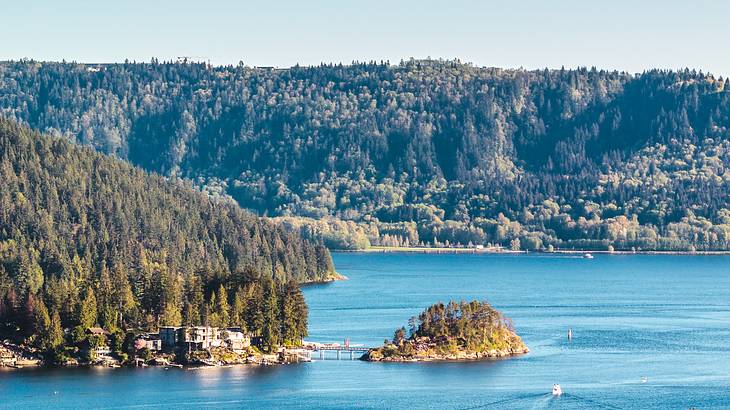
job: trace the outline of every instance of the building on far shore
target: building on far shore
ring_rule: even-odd
[[[141,335],[135,339],[134,344],[136,350],[140,350],[146,348],[151,351],[158,351],[162,350],[162,341],[157,334],[145,334]]]
[[[220,347],[223,343],[220,337],[220,332],[218,328],[206,326],[195,326],[189,327],[181,328],[181,340],[184,348],[189,351],[202,350],[207,350],[213,347]]]
[[[100,327],[90,327],[85,330],[86,335],[97,336],[102,336],[106,337],[110,335],[110,333],[106,330]]]
[[[161,328],[160,326],[158,335],[161,341],[162,348],[167,350],[171,350],[178,346],[179,334],[181,327],[171,326],[166,326]]]
[[[232,349],[234,351],[239,352],[244,350],[251,345],[251,339],[249,335],[245,333],[239,328],[232,327],[226,329],[221,332],[221,336],[228,348]]]
[[[187,351],[208,350],[214,347],[227,347],[235,351],[242,351],[251,345],[251,337],[240,328],[233,327],[224,329],[207,326],[193,326],[185,327],[167,326],[165,327],[160,327],[158,336],[161,344],[161,348],[167,350],[172,350],[178,348],[182,348]]]
[[[110,347],[108,338],[111,334],[106,330],[100,327],[90,327],[85,330],[85,333],[90,337],[85,340],[81,349],[83,351],[93,360],[100,361],[112,361],[115,360],[111,357],[112,351]]]

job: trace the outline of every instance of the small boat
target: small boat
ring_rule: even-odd
[[[595,257],[590,253],[585,253],[583,256],[584,259],[592,259]]]
[[[572,341],[573,337],[573,334],[572,329],[569,329],[568,332],[568,340],[571,341]]]
[[[561,386],[558,384],[554,384],[552,388],[552,395],[555,396],[561,396],[563,392],[562,391]]]

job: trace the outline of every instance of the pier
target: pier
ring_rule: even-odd
[[[349,360],[354,360],[366,353],[372,348],[364,346],[353,346],[347,343],[343,346],[338,344],[328,344],[310,343],[305,346],[306,355],[311,359],[316,357],[320,360],[341,360],[349,357]]]

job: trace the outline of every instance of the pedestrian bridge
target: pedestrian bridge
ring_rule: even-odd
[[[317,358],[320,360],[340,360],[344,357],[353,360],[360,357],[371,349],[370,347],[362,346],[351,346],[353,345],[346,346],[327,344],[311,344],[305,348],[309,358]]]

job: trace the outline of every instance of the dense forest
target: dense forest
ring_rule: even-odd
[[[276,216],[281,223],[306,237],[321,238],[330,248],[361,248],[373,245],[499,245],[516,249],[547,250],[555,248],[697,250],[730,249],[730,169],[730,82],[695,70],[649,71],[638,75],[593,69],[531,71],[476,67],[456,61],[410,60],[398,64],[362,63],[281,69],[240,65],[215,67],[193,62],[153,62],[97,65],[25,61],[0,63],[0,113],[34,128],[85,144],[166,176],[186,178],[213,197],[229,197],[260,215]]]
[[[26,340],[43,350],[62,356],[65,347],[82,344],[86,327],[101,326],[112,332],[112,343],[119,351],[129,329],[155,329],[160,325],[185,325],[239,326],[264,339],[267,346],[298,343],[307,332],[307,308],[298,283],[325,280],[335,273],[327,248],[311,243],[277,225],[241,210],[239,206],[226,198],[213,199],[179,179],[150,174],[123,161],[56,137],[44,136],[0,118],[0,327],[0,339]]]

